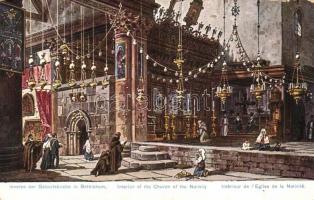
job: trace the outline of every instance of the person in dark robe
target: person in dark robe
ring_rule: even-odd
[[[306,126],[307,132],[306,130],[307,135],[306,136],[306,140],[310,141],[314,141],[314,115],[311,115],[310,121],[307,123],[307,128]]]
[[[41,170],[46,170],[50,168],[51,168],[52,163],[51,154],[51,141],[52,137],[51,134],[47,134],[47,136],[44,141],[43,148],[43,155],[42,159],[41,166],[40,165]]]
[[[251,112],[249,118],[247,126],[247,132],[248,132],[252,131],[255,127],[255,120],[254,113]]]
[[[91,172],[91,175],[95,175],[96,176],[109,174],[110,170],[110,151],[108,150],[104,151],[103,151],[95,167]]]
[[[121,145],[120,140],[121,133],[119,132],[118,132],[114,134],[111,140],[109,148],[110,150],[109,161],[110,159],[110,173],[113,174],[117,173],[118,169],[121,167],[122,157],[122,152],[124,147],[126,143],[126,140],[123,145],[122,143]]]
[[[23,164],[25,171],[31,172],[36,168],[36,164],[40,159],[42,155],[42,142],[36,141],[34,141],[32,134],[30,134],[27,139],[24,145],[23,158]]]
[[[242,131],[242,120],[239,113],[237,113],[235,118],[236,132],[239,133]]]
[[[54,168],[58,168],[59,166],[59,148],[61,148],[61,145],[58,140],[56,134],[52,134],[52,138],[50,142],[51,150],[51,167]]]

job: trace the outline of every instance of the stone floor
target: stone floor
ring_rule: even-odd
[[[195,181],[240,181],[267,180],[276,181],[293,180],[291,181],[300,180],[306,180],[304,179],[283,178],[275,176],[269,176],[246,173],[238,172],[220,172],[210,168],[211,175],[207,176],[207,177],[187,179],[187,178],[178,179],[173,177],[182,170],[180,169],[174,169],[154,170],[150,171],[144,170],[137,171],[121,167],[118,174],[94,177],[90,175],[90,172],[96,164],[97,160],[89,161],[84,160],[82,156],[62,156],[60,159],[60,167],[57,169],[52,169],[44,171],[37,169],[31,173],[26,172],[23,170],[8,172],[0,172],[0,182],[44,182],[51,181],[55,182],[96,181],[188,181],[186,180]],[[193,172],[193,167],[185,170],[191,173]]]

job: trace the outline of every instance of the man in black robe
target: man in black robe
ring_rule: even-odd
[[[38,162],[42,155],[42,142],[36,141],[34,141],[32,134],[30,134],[27,139],[24,145],[23,158],[24,170],[30,172],[36,168],[36,163]]]
[[[121,166],[122,158],[122,152],[126,142],[124,142],[123,146],[120,142],[120,138],[121,134],[122,133],[118,132],[113,135],[113,136],[109,145],[109,150],[103,151],[95,167],[91,172],[91,175],[96,175],[94,176],[109,174],[115,174]]]
[[[58,168],[59,164],[59,149],[61,146],[57,138],[55,132],[53,135],[52,133],[52,138],[50,142],[51,150],[51,167],[56,168]]]
[[[122,152],[124,147],[126,143],[126,140],[123,145],[120,142],[120,138],[121,134],[122,133],[118,132],[114,134],[110,143],[110,158],[109,156],[110,162],[110,173],[113,174],[117,173],[118,169],[121,167],[122,157]]]
[[[110,159],[109,161],[110,156],[110,152],[111,151],[107,150],[103,152],[102,153],[95,167],[91,172],[91,175],[96,175],[94,176],[109,174],[110,168]]]

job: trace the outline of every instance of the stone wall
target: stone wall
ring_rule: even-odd
[[[71,102],[70,93],[77,92],[80,90],[78,89],[69,89],[63,90],[58,92],[57,96],[58,106],[58,123],[57,131],[60,142],[64,145],[61,149],[61,155],[67,155],[66,149],[68,148],[67,139],[67,132],[71,131],[69,125],[71,118],[71,113],[78,110],[82,111],[87,114],[87,118],[91,123],[91,127],[89,127],[89,136],[92,146],[94,154],[100,153],[106,146],[115,130],[114,127],[114,114],[112,114],[113,108],[112,101],[108,101],[113,98],[112,94],[114,90],[111,86],[104,89],[102,89],[102,86],[98,86],[95,88],[87,88],[83,90],[87,96],[87,102]]]
[[[190,146],[170,144],[154,143],[132,143],[132,150],[137,149],[141,145],[153,145],[158,146],[159,150],[168,152],[172,160],[176,161],[179,164],[189,165],[192,166],[199,149],[202,148],[206,150],[206,168],[214,168],[218,170],[234,171],[268,175],[287,177],[292,177],[314,179],[314,156],[305,154],[299,155],[291,153],[279,152],[263,152],[254,150],[250,151],[235,150],[234,148],[207,147],[201,146]]]
[[[295,26],[294,15],[297,10],[299,10],[301,14],[302,35],[299,44],[301,59],[301,64],[314,67],[314,39],[313,41],[314,29],[313,23],[314,17],[314,2],[310,2],[309,0],[300,0],[298,1],[291,1],[282,3],[282,12],[283,24],[282,28],[283,40],[283,52],[282,59],[283,64],[289,66],[293,66],[295,62],[296,46]]]

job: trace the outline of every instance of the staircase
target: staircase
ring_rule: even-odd
[[[122,161],[122,166],[130,168],[138,168],[148,170],[152,170],[169,168],[173,168],[176,164],[176,162],[171,160],[169,154],[166,152],[159,151],[157,147],[155,146],[141,146],[136,150],[132,150],[131,153],[131,157],[124,157]]]

